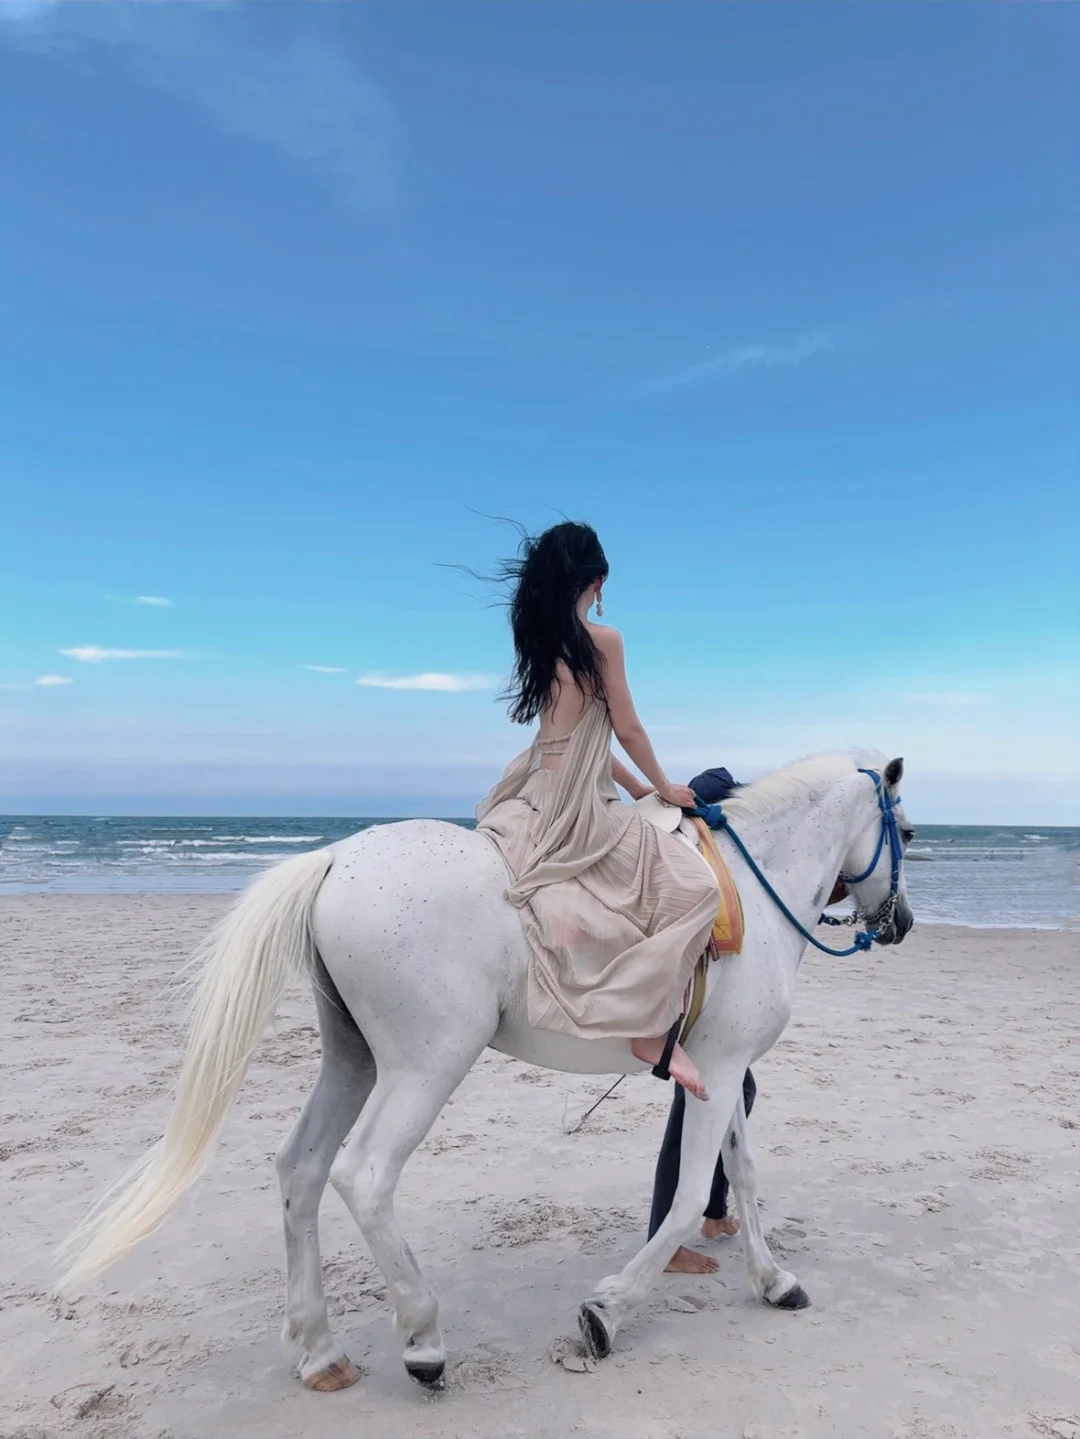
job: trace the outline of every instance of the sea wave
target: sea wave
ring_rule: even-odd
[[[341,840],[379,821],[362,818],[214,817],[171,818],[10,816],[0,828],[0,892],[220,892],[240,890],[256,873],[300,851]],[[916,841],[908,851],[907,888],[917,921],[988,926],[1076,928],[1080,904],[1076,862],[1080,854],[1080,828],[1032,830],[1002,827],[920,825]]]

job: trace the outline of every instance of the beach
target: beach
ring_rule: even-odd
[[[319,1043],[309,994],[291,991],[258,1053],[212,1162],[166,1227],[74,1301],[50,1292],[49,1253],[105,1186],[162,1131],[183,1039],[169,982],[230,895],[68,893],[3,896],[0,1194],[4,1225],[0,1297],[1,1439],[420,1439],[542,1439],[581,1434],[600,1439],[971,1439],[1080,1435],[1080,1210],[1080,940],[1074,931],[920,925],[900,948],[835,960],[813,952],[804,962],[792,1021],[777,1047],[754,1067],[760,1093],[752,1120],[767,1233],[813,1301],[802,1314],[768,1311],[750,1293],[738,1238],[705,1246],[722,1264],[717,1277],[666,1276],[596,1373],[566,1372],[547,1357],[554,1340],[576,1333],[576,1310],[596,1280],[622,1266],[643,1242],[655,1159],[671,1090],[649,1077],[628,1078],[575,1135],[566,1133],[607,1082],[538,1071],[489,1052],[459,1089],[406,1169],[396,1203],[403,1227],[438,1296],[450,1357],[447,1393],[431,1398],[406,1379],[380,1279],[346,1210],[329,1189],[321,1215],[324,1267],[333,1321],[364,1378],[339,1395],[307,1392],[279,1348],[284,1250],[273,1158],[315,1075]]]

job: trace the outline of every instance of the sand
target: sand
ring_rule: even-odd
[[[647,1076],[627,1081],[576,1136],[564,1130],[605,1087],[600,1081],[546,1073],[488,1054],[453,1099],[403,1176],[398,1207],[411,1243],[439,1294],[451,1359],[448,1392],[432,1399],[405,1378],[380,1279],[341,1203],[328,1191],[321,1232],[334,1323],[365,1376],[352,1390],[326,1397],[303,1389],[279,1349],[283,1255],[272,1153],[295,1116],[316,1068],[317,1040],[309,996],[292,993],[257,1057],[211,1167],[164,1230],[73,1303],[50,1296],[48,1254],[95,1194],[158,1134],[168,1111],[180,1036],[165,984],[225,901],[218,897],[25,896],[0,900],[3,990],[0,1107],[0,1435],[5,1439],[401,1439],[431,1435],[502,1439],[587,1435],[602,1439],[787,1439],[931,1439],[1080,1434],[1080,1025],[1078,936],[1059,932],[917,929],[901,949],[836,961],[816,954],[805,962],[793,1021],[779,1045],[755,1067],[760,1093],[753,1121],[767,1231],[814,1301],[803,1314],[770,1312],[751,1298],[738,1239],[709,1246],[722,1263],[716,1278],[667,1277],[596,1373],[568,1373],[547,1358],[553,1340],[576,1332],[575,1312],[594,1280],[622,1266],[643,1240],[652,1170],[670,1091]]]

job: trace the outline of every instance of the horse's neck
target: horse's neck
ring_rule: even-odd
[[[808,927],[812,929],[837,878],[858,815],[859,789],[848,781],[840,781],[815,800],[799,805],[784,806],[767,815],[754,818],[737,827],[747,848],[793,912]]]

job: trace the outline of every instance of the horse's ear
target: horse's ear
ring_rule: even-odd
[[[898,785],[903,775],[903,770],[904,762],[902,757],[898,757],[889,761],[884,772],[885,783],[890,787],[894,787]]]

